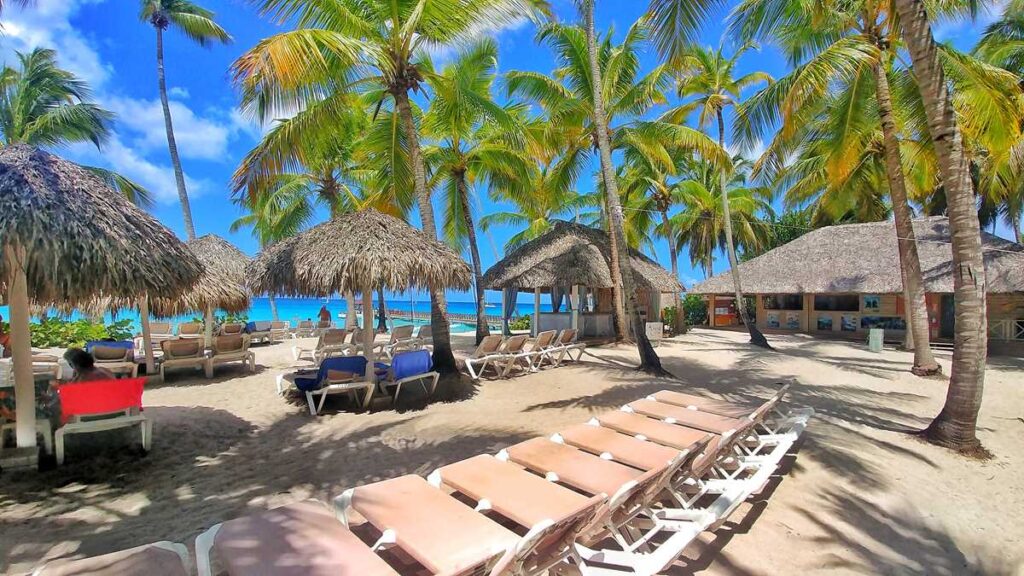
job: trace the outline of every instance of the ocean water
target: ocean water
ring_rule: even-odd
[[[279,318],[294,324],[301,320],[315,319],[318,315],[321,306],[326,305],[337,323],[341,321],[346,308],[345,298],[338,297],[329,299],[315,298],[296,298],[276,297]],[[398,316],[413,310],[420,315],[428,315],[430,311],[430,303],[427,298],[413,300],[409,299],[385,299],[388,310]],[[251,299],[250,308],[242,314],[249,320],[259,321],[272,319],[268,298],[262,297]],[[448,313],[475,315],[475,303],[470,301],[448,301]],[[135,330],[140,330],[139,313],[134,310],[125,310],[114,316],[108,313],[105,317],[105,321],[109,321],[130,319]],[[451,326],[452,333],[475,332],[475,323],[453,322]],[[518,303],[516,308],[518,315],[533,314],[533,303]],[[486,310],[487,315],[501,316],[501,303],[488,303]],[[191,314],[168,319],[174,323],[190,321],[202,314]],[[393,321],[395,325],[410,325],[407,315],[405,319],[396,317]],[[550,303],[542,300],[541,311],[551,311]],[[7,307],[0,307],[0,312],[5,320],[9,319]],[[78,312],[71,314],[70,319],[77,319],[82,317]],[[417,325],[428,323],[424,320],[417,320],[412,324]],[[374,301],[375,314],[377,309],[377,301]]]

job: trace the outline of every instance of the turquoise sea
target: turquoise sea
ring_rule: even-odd
[[[336,297],[328,299],[318,298],[298,298],[276,297],[279,319],[290,321],[294,324],[301,320],[316,319],[321,306],[326,305],[336,321],[340,321],[339,314],[345,313],[346,307],[344,298]],[[414,299],[385,299],[387,310],[395,312],[394,325],[409,324],[408,311],[415,310],[418,315],[429,315],[430,303],[425,295]],[[249,310],[243,314],[249,320],[272,320],[269,303],[267,297],[252,298]],[[448,301],[448,309],[451,314],[475,314],[475,304],[470,301]],[[104,320],[108,321],[130,319],[137,330],[139,330],[139,316],[137,311],[126,310],[119,313],[115,318],[108,314]],[[453,322],[451,328],[454,333],[475,331],[475,324]],[[517,303],[516,309],[518,314],[532,314],[534,308],[532,303]],[[493,316],[501,316],[501,303],[488,303],[486,314]],[[200,314],[179,316],[170,320],[174,322],[188,321]],[[542,298],[541,311],[550,311],[551,307],[546,294]],[[0,307],[0,312],[5,320],[9,319],[7,307]],[[81,314],[73,313],[71,319],[80,318]],[[419,319],[414,324],[423,324],[428,322]],[[377,303],[375,299],[374,304],[376,313]],[[407,318],[402,319],[403,312]]]

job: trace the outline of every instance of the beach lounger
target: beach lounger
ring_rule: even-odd
[[[34,376],[47,376],[54,380],[63,380],[63,370],[59,357],[52,355],[33,351],[32,356],[32,367]]]
[[[403,384],[420,381],[426,394],[431,397],[436,389],[439,373],[431,370],[432,366],[431,352],[424,350],[416,350],[397,353],[393,358],[386,377],[378,383],[382,394],[389,395],[388,388],[394,388],[394,401],[397,403]]]
[[[144,378],[131,379],[86,381],[60,385],[56,388],[61,404],[61,417],[63,424],[55,433],[56,460],[58,464],[63,464],[65,452],[65,436],[73,434],[90,433],[118,428],[140,426],[142,448],[149,451],[152,435],[152,424],[146,416],[141,413]]]
[[[420,564],[431,574],[478,574],[530,576],[545,573],[548,567],[561,561],[564,556],[561,543],[571,537],[580,524],[585,524],[593,512],[588,508],[581,509],[575,514],[557,521],[542,522],[534,526],[522,537],[433,486],[419,476],[408,475],[347,490],[334,501],[340,518],[348,525],[355,512],[382,534],[373,549],[396,547]]]
[[[430,324],[425,325],[421,325],[417,330],[415,337],[416,343],[415,342],[417,348],[424,348],[433,351],[432,334],[432,328]]]
[[[170,368],[195,368],[202,369],[208,378],[212,376],[212,368],[202,340],[195,338],[185,338],[174,340],[168,340],[161,342],[163,357],[160,366],[160,381],[165,381],[166,371]]]
[[[354,355],[357,351],[354,345],[346,343],[347,331],[343,329],[330,329],[321,334],[313,348],[296,345],[292,347],[293,358],[297,361],[304,358],[308,359],[318,364],[325,358],[336,355]]]
[[[498,357],[494,362],[495,367],[499,374],[499,378],[506,378],[514,367],[529,361],[530,352],[526,351],[526,346],[530,341],[527,335],[516,335],[508,338],[503,341],[497,352]]]
[[[272,321],[269,333],[269,338],[270,342],[279,342],[288,339],[290,332],[290,324],[286,321]]]
[[[150,338],[156,348],[159,348],[159,342],[176,338],[173,332],[171,323],[167,322],[150,322]]]
[[[312,332],[311,336],[319,336],[323,334],[327,330],[335,328],[334,321],[318,321],[315,325]]]
[[[537,337],[531,340],[527,341],[526,345],[517,353],[511,353],[511,357],[506,360],[506,367],[503,376],[507,378],[513,368],[518,368],[524,371],[532,372],[537,370],[544,356],[548,351],[557,335],[557,331],[553,330],[539,332]]]
[[[272,342],[271,332],[272,322],[268,321],[251,321],[246,324],[245,331],[249,336],[252,342]]]
[[[389,358],[394,354],[396,347],[410,342],[413,338],[413,331],[414,327],[410,324],[405,326],[398,326],[393,328],[387,342],[375,343],[373,347],[376,355],[383,355]]]
[[[328,395],[339,393],[352,394],[363,408],[368,407],[376,386],[374,382],[365,380],[367,360],[364,356],[340,356],[325,359],[316,370],[308,370],[278,375],[277,380],[277,389],[279,394],[283,394],[286,388],[285,383],[295,387],[305,395],[311,415],[315,416],[319,414]],[[315,401],[316,396],[320,396],[319,405]],[[363,396],[359,402],[360,392]]]
[[[166,541],[150,544],[94,557],[75,560],[59,560],[51,562],[33,572],[33,576],[190,576],[188,549],[184,545]]]
[[[795,440],[803,431],[815,411],[811,408],[791,408],[784,412],[781,408],[782,402],[790,387],[787,383],[773,397],[775,404],[770,412],[758,425],[759,436],[763,437],[767,435],[782,436],[790,436]],[[651,400],[695,410],[736,418],[742,418],[750,415],[759,407],[747,405],[740,405],[675,391],[663,390],[647,397]]]
[[[248,368],[250,372],[255,372],[255,353],[249,349],[250,343],[250,334],[238,334],[236,335],[223,335],[214,338],[212,342],[212,350],[209,357],[210,375],[212,377],[212,370],[216,365],[234,362],[242,362],[243,366]]]
[[[220,326],[219,334],[228,336],[233,335],[241,335],[244,331],[246,325],[241,323],[226,323]]]
[[[332,510],[317,501],[303,501],[215,525],[197,537],[195,545],[198,576],[208,576],[224,572],[231,576],[399,576],[397,572],[341,523]]]
[[[180,323],[177,328],[178,333],[177,338],[196,338],[200,339],[204,337],[204,326],[202,322],[187,322],[185,323]]]
[[[299,321],[293,335],[294,338],[302,338],[311,337],[314,335],[315,327],[314,323],[310,320]]]
[[[556,362],[556,366],[566,361],[577,362],[581,359],[587,344],[578,341],[578,330],[570,328],[562,330],[555,344],[559,354],[558,358]],[[576,358],[572,356],[573,352],[576,352]]]
[[[96,365],[103,367],[115,374],[125,374],[133,378],[138,377],[138,365],[135,361],[135,341],[91,341],[86,343],[85,350],[93,355]]]
[[[504,357],[499,351],[503,343],[503,337],[500,335],[490,335],[483,338],[472,355],[465,360],[466,367],[473,380],[478,380],[484,373],[488,366],[492,366],[497,370],[496,362]]]

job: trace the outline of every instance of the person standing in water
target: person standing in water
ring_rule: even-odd
[[[331,314],[326,305],[323,305],[320,310],[318,314],[319,321],[325,323],[330,323],[332,320]]]

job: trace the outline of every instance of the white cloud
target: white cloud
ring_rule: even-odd
[[[176,98],[180,100],[184,100],[189,98],[190,94],[188,90],[183,87],[176,86],[172,87],[168,90],[168,94],[170,98]]]
[[[184,103],[173,99],[169,102],[176,142],[181,158],[220,161],[227,157],[229,143],[237,132],[231,121],[230,115],[211,110],[209,115],[203,116],[196,113]],[[167,144],[163,112],[159,99],[150,100],[119,97],[107,97],[102,104],[117,114],[117,129],[133,146],[145,153],[166,150]]]
[[[15,3],[5,6],[2,20],[3,38],[0,54],[6,63],[14,62],[14,51],[26,52],[38,47],[57,49],[60,64],[84,79],[95,89],[101,88],[113,73],[113,67],[102,61],[98,53],[90,45],[89,40],[71,25],[70,20],[84,3],[97,3],[103,0],[38,0],[24,10]]]

